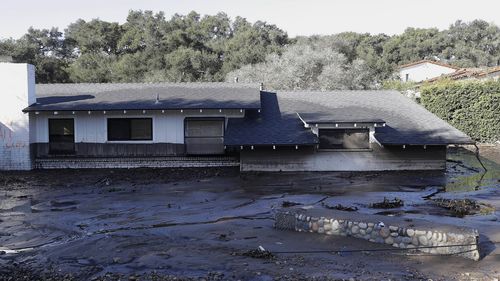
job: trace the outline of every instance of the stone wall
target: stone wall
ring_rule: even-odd
[[[35,159],[35,169],[82,169],[123,168],[171,168],[206,167],[235,167],[239,166],[239,161],[235,157],[223,156],[219,157],[215,156],[213,157],[159,157],[137,158],[62,158],[40,159]]]
[[[366,214],[349,214],[339,211],[330,212],[331,214],[308,210],[295,209],[277,211],[275,218],[275,228],[285,230],[293,230],[301,232],[309,232],[330,235],[350,236],[370,241],[370,242],[386,244],[394,247],[406,249],[415,249],[426,253],[446,255],[456,255],[478,261],[480,257],[478,245],[479,234],[477,230],[443,225],[433,226],[426,222],[414,221],[410,224],[402,219],[398,223],[398,219]]]

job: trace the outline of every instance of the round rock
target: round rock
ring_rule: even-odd
[[[381,228],[379,232],[380,236],[384,238],[388,238],[386,237],[390,236],[390,230],[387,228]]]
[[[355,225],[355,226],[352,227],[351,230],[352,233],[355,234],[359,232],[359,227]]]
[[[427,246],[428,240],[426,236],[422,235],[423,236],[419,236],[418,239],[419,244],[423,245],[425,246],[426,244]]]

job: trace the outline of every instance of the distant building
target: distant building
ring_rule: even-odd
[[[481,68],[464,68],[456,70],[455,72],[436,77],[423,81],[424,82],[431,83],[437,81],[441,79],[458,80],[488,80],[492,79],[494,80],[498,80],[500,76],[500,67],[496,67],[486,68],[487,69]]]
[[[480,68],[461,68],[463,69],[459,69],[452,73],[446,74],[423,81],[424,82],[430,83],[443,79],[456,80],[454,81],[460,80],[464,80],[477,79],[481,74],[482,76],[485,72],[486,71]]]
[[[423,60],[403,65],[399,67],[399,76],[402,82],[420,82],[445,75],[453,73],[460,68],[456,67],[442,63],[430,60]]]

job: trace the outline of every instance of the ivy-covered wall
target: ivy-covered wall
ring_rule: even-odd
[[[479,142],[494,142],[500,140],[500,81],[442,81],[434,84],[424,85],[421,89],[421,103],[429,110]]]

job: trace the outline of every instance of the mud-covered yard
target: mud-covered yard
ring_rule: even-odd
[[[493,280],[500,277],[500,238],[500,166],[487,158],[482,159],[489,171],[486,175],[471,152],[460,149],[451,151],[447,172],[348,173],[239,174],[236,169],[168,169],[36,171],[0,174],[0,280],[74,280],[172,280],[176,279],[241,280],[334,280],[338,279],[385,280]],[[422,218],[435,222],[469,226],[479,229],[484,257],[478,262],[456,257],[426,255],[415,252],[397,251],[368,251],[387,247],[352,238],[273,230],[273,213],[276,209],[296,204],[313,205],[325,208],[341,205],[357,212],[395,216],[408,220]],[[474,200],[484,208],[462,218],[436,203],[436,199],[465,199]],[[336,252],[274,254],[273,258],[256,258],[245,254],[259,246],[272,252],[332,250]],[[389,209],[371,209],[370,204],[383,201],[383,197],[402,199],[404,205]],[[369,250],[360,252],[337,252],[358,249]]]

